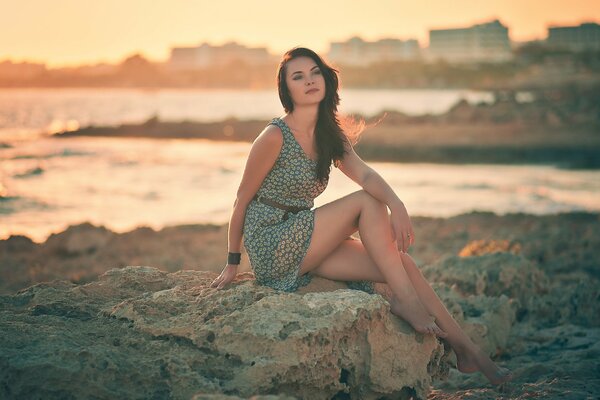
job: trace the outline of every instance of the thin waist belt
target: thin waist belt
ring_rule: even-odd
[[[311,208],[293,206],[289,206],[281,204],[272,200],[256,194],[253,199],[254,199],[261,203],[269,205],[294,213],[304,210],[308,210]]]

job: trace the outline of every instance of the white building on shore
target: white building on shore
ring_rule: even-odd
[[[413,39],[403,40],[391,38],[386,38],[371,42],[365,41],[359,37],[355,36],[344,42],[332,42],[327,57],[330,62],[337,64],[360,66],[367,66],[373,63],[385,61],[394,61],[415,60],[420,58],[420,48],[417,40]]]
[[[548,27],[548,36],[546,43],[549,47],[567,49],[575,51],[596,50],[596,51],[600,50],[600,25],[597,23],[589,22],[587,23],[583,23],[577,26],[552,26]]]
[[[268,63],[273,61],[273,56],[269,53],[265,47],[250,48],[239,44],[235,42],[229,42],[221,46],[215,46],[205,43],[195,47],[176,47],[171,49],[170,57],[167,63],[168,68],[174,70],[182,70],[199,69],[214,66],[219,66],[226,65],[232,62],[241,61],[249,65],[259,65]]]
[[[433,29],[429,31],[429,46],[426,52],[426,59],[430,61],[444,60],[451,63],[472,62],[502,62],[512,60],[512,52],[508,32],[508,28],[497,19],[492,21],[463,28],[437,29]]]

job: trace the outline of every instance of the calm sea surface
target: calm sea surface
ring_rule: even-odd
[[[159,229],[168,225],[200,223],[227,223],[250,146],[246,143],[214,142],[203,140],[171,140],[99,138],[51,139],[47,133],[93,124],[106,125],[142,121],[155,114],[164,119],[218,120],[228,116],[269,119],[283,114],[275,91],[204,91],[60,90],[0,90],[0,141],[13,147],[0,148],[0,238],[6,238],[12,234],[26,235],[38,242],[70,225],[87,221],[120,232],[127,231],[141,225]],[[411,215],[450,216],[473,210],[493,211],[497,213],[520,212],[543,214],[575,210],[600,211],[600,171],[572,171],[540,166],[459,165],[379,163],[369,162],[381,174],[405,203]],[[468,91],[393,91],[346,90],[341,92],[343,113],[361,112],[369,116],[386,108],[414,114],[443,112],[462,97],[472,102],[491,101],[491,94]],[[361,188],[337,170],[333,168],[328,189],[314,201],[317,207]]]

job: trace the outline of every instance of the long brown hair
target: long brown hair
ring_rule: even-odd
[[[319,104],[317,121],[315,129],[318,156],[317,169],[317,178],[323,182],[330,174],[332,161],[337,166],[345,152],[344,141],[350,141],[353,145],[357,142],[365,126],[364,120],[355,121],[352,117],[338,115],[337,109],[340,99],[338,92],[339,87],[338,70],[328,64],[316,53],[308,48],[300,47],[294,47],[284,54],[278,68],[277,81],[279,97],[284,109],[288,113],[294,111],[294,106],[286,80],[287,63],[291,60],[302,56],[311,58],[317,65],[321,71],[325,82],[325,96]]]

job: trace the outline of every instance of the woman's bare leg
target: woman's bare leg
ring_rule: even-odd
[[[458,369],[462,372],[470,372],[481,371],[494,383],[501,383],[509,378],[504,370],[500,369],[484,354],[480,350],[462,330],[456,322],[423,276],[413,260],[409,255],[402,253],[403,265],[423,304],[431,314],[435,316],[438,324],[447,334],[446,339],[456,353],[458,361]],[[369,280],[375,282],[384,283],[385,279],[360,240],[352,238],[347,238],[323,260],[319,266],[310,272],[316,275],[335,280]],[[385,284],[377,287],[378,291],[390,302],[391,313],[402,317],[398,312],[398,303],[389,285]]]
[[[401,253],[403,265],[421,301],[430,313],[435,316],[437,324],[447,333],[446,339],[455,352],[457,357],[457,368],[462,372],[472,372],[481,371],[492,383],[497,384],[504,382],[510,379],[510,372],[506,369],[498,367],[464,332],[448,311],[431,286],[424,277],[411,256],[405,253]],[[397,301],[392,299],[391,306]]]
[[[316,268],[324,258],[350,234],[355,231],[357,226],[366,249],[394,294],[397,300],[396,310],[400,316],[412,325],[415,330],[422,333],[431,333],[445,338],[446,333],[438,327],[421,302],[404,268],[400,267],[402,263],[398,249],[392,235],[387,206],[364,191],[359,191],[316,209],[315,214],[315,225],[309,247],[300,268],[300,275]],[[338,277],[339,280],[349,280],[352,273]]]

